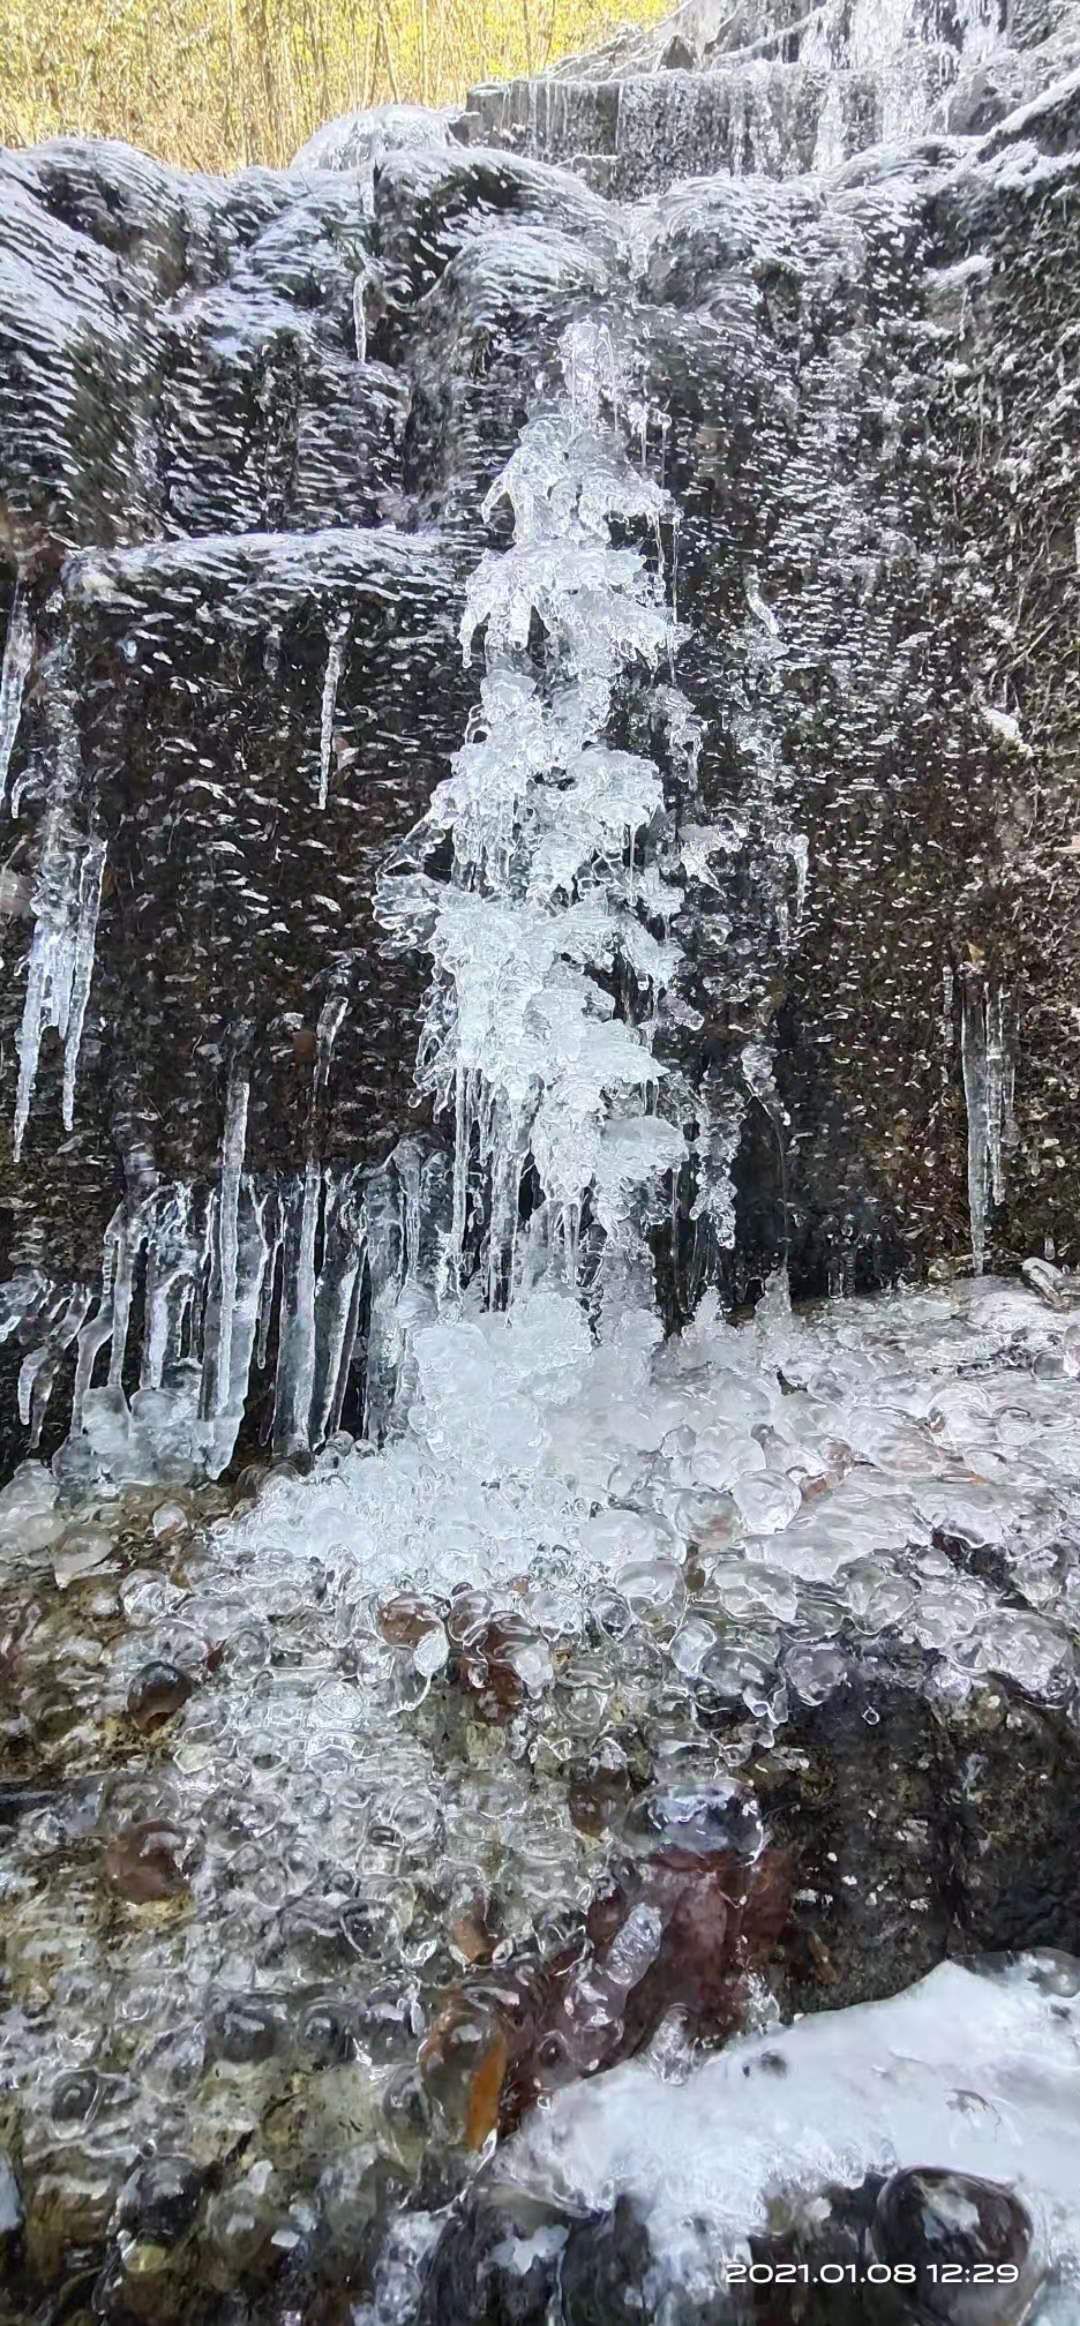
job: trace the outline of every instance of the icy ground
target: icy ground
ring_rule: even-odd
[[[63,2238],[114,2235],[148,2151],[234,2175],[198,2232],[226,2284],[245,2236],[277,2266],[348,2210],[349,2176],[394,2172],[400,2191],[437,2154],[474,2173],[496,2130],[499,2096],[470,2052],[446,2059],[446,1997],[481,1971],[548,1962],[574,1940],[626,1843],[626,1808],[647,1784],[724,1794],[805,1709],[843,1695],[868,1648],[892,1659],[942,1711],[1009,1682],[1067,1719],[1076,1713],[1079,1320],[1068,1287],[1044,1271],[1044,1291],[988,1280],[792,1312],[779,1285],[738,1328],[706,1308],[683,1337],[661,1344],[654,1319],[628,1311],[608,1342],[593,1343],[578,1302],[542,1289],[513,1308],[419,1327],[407,1425],[380,1453],[341,1436],[303,1477],[288,1463],[248,1479],[238,1508],[217,1488],[127,1490],[72,1508],[40,1465],[27,1464],[0,1500],[6,1661],[34,1779],[4,1840],[0,1908],[9,1979],[0,2050],[38,2262],[47,2275]],[[678,2147],[699,2112],[677,2079],[708,2104],[708,2238],[745,2232],[783,2185],[921,2161],[1018,2182],[1055,2268],[1075,2258],[1075,1999],[1037,1967],[1001,1986],[946,1968],[900,2002],[783,2035],[792,2080],[743,2080],[738,2050],[703,2067],[675,2012],[655,2034],[649,2059],[563,2093],[499,2155],[550,2199],[647,2188],[673,2250]],[[605,1957],[601,2008],[618,2058],[620,2001],[656,1956],[656,1915],[639,1904]],[[750,2024],[767,2031],[782,2018],[766,1971],[752,1980]]]
[[[1056,1701],[1069,1702],[1076,1682],[1070,1628],[1080,1615],[1080,1581],[1071,1556],[1080,1517],[1080,1309],[1055,1312],[1025,1287],[997,1281],[835,1303],[794,1316],[778,1283],[747,1328],[727,1325],[710,1299],[680,1338],[663,1344],[655,1315],[630,1310],[597,1347],[577,1301],[544,1288],[509,1311],[427,1326],[415,1336],[415,1396],[405,1434],[377,1458],[364,1448],[319,1459],[311,1479],[271,1483],[235,1532],[235,1553],[267,1572],[297,1539],[340,1580],[357,1573],[367,1592],[505,1592],[551,1644],[574,1604],[582,1615],[595,1595],[614,1593],[632,1617],[659,1625],[676,1674],[781,1720],[785,1689],[814,1698],[831,1686],[830,1641],[844,1618],[869,1635],[888,1630],[941,1656],[939,1687],[957,1690],[996,1670]],[[958,1570],[935,1536],[986,1549],[1002,1561],[997,1586]],[[685,1567],[691,1554],[704,1581],[689,1595]],[[1026,1606],[1003,1605],[1003,1578]]]
[[[1075,2103],[1080,2030],[1080,1964],[1034,1955],[980,1974],[949,1962],[895,2000],[811,2016],[787,2032],[739,2039],[680,2084],[658,2082],[648,2063],[632,2062],[561,2097],[552,2110],[538,2114],[505,2161],[510,2183],[540,2198],[603,2212],[630,2196],[674,2274],[714,2282],[727,2257],[745,2250],[746,2236],[797,2218],[826,2187],[857,2188],[871,2172],[891,2174],[933,2166],[1017,2191],[1034,2225],[1032,2269],[1049,2255],[1071,2266],[1074,2302],[1080,2303],[1080,2118]],[[1003,2285],[1030,2277],[1022,2257],[1002,2268]]]

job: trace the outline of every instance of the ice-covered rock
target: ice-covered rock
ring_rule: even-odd
[[[733,2286],[770,2282],[760,2241],[814,2224],[820,2237],[838,2192],[856,2190],[873,2175],[884,2183],[865,2248],[855,2262],[818,2261],[821,2283],[913,2287],[938,2315],[933,2234],[921,2245],[910,2220],[901,2235],[902,2183],[938,2174],[956,2180],[951,2232],[978,2235],[980,2189],[988,2206],[998,2188],[1008,2209],[999,2245],[957,2263],[939,2221],[938,2280],[999,2287],[998,2318],[1020,2318],[1047,2275],[1074,2285],[1080,2266],[1077,2136],[1072,2102],[1080,1967],[1073,1961],[1033,1954],[1002,1967],[972,1971],[951,1963],[890,2001],[834,2012],[736,2041],[680,2084],[661,2080],[647,2063],[631,2063],[556,2100],[500,2159],[499,2181],[568,2216],[603,2218],[624,2201],[647,2232],[657,2297],[699,2299],[708,2280]]]
[[[454,109],[395,103],[353,112],[321,125],[297,152],[290,166],[294,172],[348,171],[370,184],[385,154],[413,146],[443,145],[451,134],[456,117]]]

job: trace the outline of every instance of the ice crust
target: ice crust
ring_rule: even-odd
[[[828,2187],[857,2188],[866,2175],[934,2165],[1008,2185],[1025,2199],[1034,2221],[1039,2258],[1070,2274],[1074,2301],[1080,2299],[1080,2122],[1075,2104],[1080,2031],[1080,1966],[1063,1958],[1036,1954],[979,1972],[946,1962],[909,1990],[883,2002],[815,2015],[788,2029],[737,2040],[676,2085],[636,2060],[559,2096],[500,2160],[500,2177],[570,2211],[607,2211],[624,2195],[646,2222],[666,2276],[688,2277],[748,2249],[747,2239],[805,2211]]]
[[[369,195],[373,173],[386,154],[414,146],[429,147],[445,142],[454,116],[451,110],[398,103],[358,110],[322,124],[296,153],[290,166],[293,172],[347,171],[359,175]]]
[[[500,1589],[553,1559],[583,1603],[602,1584],[667,1599],[676,1667],[781,1721],[790,1694],[812,1701],[841,1681],[826,1652],[846,1619],[867,1638],[883,1632],[933,1653],[937,1688],[961,1695],[995,1671],[1064,1706],[1075,1700],[1074,1630],[1080,1599],[1063,1541],[1080,1520],[1076,1450],[1080,1389],[1080,1311],[1051,1311],[1029,1290],[988,1279],[980,1286],[834,1302],[820,1312],[791,1316],[779,1285],[750,1329],[725,1325],[711,1296],[679,1340],[664,1345],[655,1313],[629,1303],[593,1337],[581,1306],[564,1287],[541,1282],[504,1313],[475,1312],[421,1324],[410,1338],[410,1405],[404,1433],[375,1457],[361,1450],[300,1482],[271,1483],[237,1539],[270,1558],[280,1540],[300,1530],[311,1556],[353,1560],[367,1591]],[[1029,1602],[1021,1609],[941,1547],[942,1541],[999,1555]],[[681,1637],[682,1569],[691,1548],[710,1563],[712,1607]]]

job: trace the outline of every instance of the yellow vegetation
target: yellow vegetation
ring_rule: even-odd
[[[621,22],[649,23],[670,12],[670,0],[513,0],[0,0],[0,142],[21,146],[59,133],[119,137],[179,164],[222,172],[250,162],[284,164],[320,121],[353,108],[395,99],[441,104],[457,101],[471,84],[542,69],[556,58],[599,43]]]

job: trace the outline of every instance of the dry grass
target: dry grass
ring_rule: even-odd
[[[353,108],[394,99],[440,104],[457,100],[472,83],[542,69],[555,58],[598,43],[621,22],[651,23],[670,11],[672,0],[493,0],[0,0],[0,142],[21,146],[59,133],[119,137],[179,164],[222,171],[255,161],[281,165],[320,121]]]

